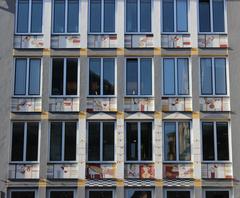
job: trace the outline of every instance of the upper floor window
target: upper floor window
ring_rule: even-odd
[[[203,161],[228,161],[229,159],[229,137],[228,126],[228,122],[202,122],[202,143],[203,153],[202,151],[203,157]]]
[[[200,60],[201,74],[201,94],[204,95],[227,95],[227,78],[226,59],[224,58],[201,58]]]
[[[11,161],[24,162],[33,162],[38,161],[38,145],[39,139],[39,123],[37,122],[13,122],[12,129],[12,148]]]
[[[153,144],[152,139],[152,122],[127,122],[126,125],[126,161],[151,161],[152,159],[152,148]]]
[[[105,190],[99,189],[93,189],[95,190],[90,190],[89,189],[87,198],[114,198],[114,191],[109,189],[110,190],[107,190],[103,189]]]
[[[54,0],[53,3],[53,33],[78,33],[79,31],[79,0]]]
[[[51,122],[50,127],[50,161],[76,161],[76,150],[77,130],[77,122]]]
[[[200,32],[220,32],[218,33],[224,32],[226,31],[225,22],[225,0],[199,0],[199,28]]]
[[[151,32],[151,0],[126,0],[126,20],[125,18],[126,24],[126,32],[129,33],[145,33],[143,32],[147,33]]]
[[[138,188],[140,189],[127,189],[125,194],[127,195],[124,197],[129,198],[153,198],[153,191],[150,189],[142,189]]]
[[[14,95],[28,96],[39,95],[40,95],[40,89],[41,69],[41,59],[37,58],[16,58],[15,61],[15,76],[14,91]]]
[[[187,32],[188,30],[188,0],[163,0],[162,3],[162,8],[163,28],[163,32]]]
[[[10,198],[36,198],[37,196],[37,192],[34,190],[11,190],[10,193]]]
[[[55,96],[69,96],[78,95],[78,59],[76,58],[53,58],[52,63],[52,90],[51,94]]]
[[[189,62],[188,58],[164,58],[163,61],[163,89],[164,95],[189,95]]]
[[[113,58],[90,58],[89,61],[89,95],[101,96],[104,95],[115,95],[115,59]]]
[[[96,161],[103,162],[110,161],[114,161],[114,153],[115,137],[114,133],[115,127],[115,123],[113,122],[88,122],[88,161]]]
[[[168,198],[191,198],[191,191],[189,190],[178,190],[172,189],[170,190],[166,190],[165,193],[165,197]]]
[[[115,0],[90,0],[90,33],[111,33],[115,32]]]
[[[150,58],[127,58],[126,61],[126,95],[144,96],[151,95],[152,95],[152,80],[153,82],[152,75],[152,59]]]
[[[191,145],[190,126],[190,122],[186,121],[182,121],[178,122],[164,122],[164,160],[167,161],[190,161],[191,159]]]
[[[50,190],[48,196],[48,198],[74,198],[76,197],[75,192],[74,190],[63,189],[59,190],[57,189],[53,189],[55,190]]]
[[[232,197],[230,195],[230,191],[228,190],[218,190],[220,189],[216,190],[213,189],[209,190],[205,190],[204,194],[204,198],[228,198]]]
[[[43,0],[17,0],[17,9],[16,14],[17,12],[17,16],[16,23],[17,21],[16,28],[16,33],[42,33],[42,26],[43,4]]]

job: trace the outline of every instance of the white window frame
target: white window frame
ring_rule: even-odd
[[[73,197],[76,198],[78,197],[76,197],[77,195],[76,190],[71,188],[58,188],[56,189],[55,188],[47,190],[47,198],[50,198],[50,193],[53,192],[58,192],[69,191],[73,192]]]
[[[155,196],[154,189],[150,188],[146,187],[148,188],[140,188],[132,187],[128,187],[127,189],[126,187],[124,194],[126,195],[124,197],[128,198],[127,195],[129,190],[138,191],[151,191],[151,198],[155,198]]]
[[[124,10],[125,8],[124,13],[125,11],[124,18],[124,24],[125,24],[124,26],[125,34],[142,35],[140,34],[153,34],[153,21],[154,13],[153,15],[154,7],[154,3],[156,3],[152,0],[150,0],[151,4],[151,31],[149,32],[141,32],[140,29],[140,21],[141,23],[140,18],[140,0],[137,0],[137,13],[138,11],[137,16],[138,14],[137,18],[138,20],[137,22],[138,28],[137,32],[128,32],[127,29],[127,11],[126,13],[127,7],[127,0],[124,0],[124,5],[125,3]]]
[[[177,5],[176,1],[178,0],[174,0],[174,31],[172,32],[168,32],[170,31],[164,32],[163,29],[163,20],[164,22],[163,13],[163,3],[161,0],[161,28],[162,34],[190,34],[189,29],[190,29],[190,25],[191,25],[189,20],[190,18],[190,4],[189,0],[187,0],[187,13],[188,11],[187,16],[187,31],[177,31]]]
[[[11,126],[11,148],[10,146],[11,154],[10,163],[13,164],[34,164],[39,163],[40,155],[40,151],[41,129],[41,125],[40,121],[12,121]],[[24,123],[24,135],[23,144],[24,142],[23,149],[23,160],[21,161],[12,161],[12,146],[13,130],[13,124],[15,123]],[[38,123],[38,148],[37,160],[35,161],[26,161],[26,157],[27,143],[27,135],[28,131],[27,129],[28,123]]]
[[[168,188],[164,190],[164,197],[167,198],[169,198],[167,196],[167,192],[171,192],[172,191],[177,192],[181,192],[186,191],[190,192],[190,198],[191,198],[195,197],[193,195],[193,190],[191,189],[185,189],[173,188],[169,189],[171,188],[168,189]]]
[[[34,192],[35,194],[34,198],[38,198],[39,197],[38,192],[38,190],[36,189],[21,188],[22,189],[10,189],[8,192],[9,198],[12,198],[12,192]]]
[[[206,120],[201,120],[201,134],[200,138],[202,147],[201,152],[202,159],[201,157],[202,163],[232,163],[232,146],[231,123],[229,121],[225,120],[220,121]],[[217,156],[218,152],[217,147],[217,135],[216,124],[219,123],[227,123],[228,125],[228,146],[229,160],[217,160]],[[214,131],[213,130],[214,136],[214,156],[215,160],[204,160],[203,157],[203,138],[202,140],[203,134],[203,123],[213,123]]]
[[[203,190],[203,198],[208,198],[206,196],[206,192],[211,191],[215,191],[213,192],[217,191],[221,191],[219,192],[225,191],[229,192],[229,198],[233,198],[233,194],[231,189],[227,188],[226,189],[222,188],[209,188],[211,189],[206,188],[204,189]]]
[[[116,189],[110,189],[112,188],[108,189],[104,188],[104,189],[99,188],[95,188],[93,189],[91,188],[86,190],[87,194],[87,198],[90,198],[90,194],[89,196],[91,190],[92,193],[92,191],[95,192],[100,192],[104,191],[108,192],[112,192],[112,196],[113,194],[112,198],[115,198],[115,193],[116,195],[115,190]]]
[[[88,89],[88,93],[87,97],[92,98],[101,98],[112,97],[116,97],[117,95],[117,62],[115,57],[89,57],[88,60],[88,76],[87,74],[88,82],[88,86],[87,84]],[[103,92],[103,62],[104,59],[114,59],[114,95],[104,95]],[[90,70],[90,59],[102,59],[100,60],[101,62],[101,68],[100,85],[100,94],[98,95],[90,95],[89,92],[90,86],[89,88],[90,80],[89,76],[90,72],[89,72]]]
[[[77,145],[78,147],[79,130],[79,124],[77,120],[68,120],[64,121],[52,120],[53,121],[49,121],[49,125],[48,142],[49,147],[48,150],[48,163],[53,164],[62,164],[77,163],[78,159],[78,150]],[[64,159],[65,155],[64,157],[65,139],[65,123],[69,123],[67,122],[72,122],[76,123],[76,156],[75,155],[76,160],[66,161]],[[62,127],[61,133],[62,137],[61,148],[61,160],[53,161],[50,160],[50,154],[51,156],[50,150],[51,152],[51,144],[50,146],[51,139],[50,141],[51,135],[51,123],[55,123],[53,122],[57,123],[61,123]]]
[[[93,35],[103,35],[116,34],[116,30],[117,16],[118,12],[117,14],[117,0],[113,0],[115,1],[115,7],[114,14],[115,12],[114,31],[112,32],[105,32],[104,29],[104,12],[105,14],[104,5],[104,0],[100,0],[101,2],[101,31],[99,32],[91,32],[90,28],[91,24],[90,18],[91,14],[90,9],[90,0],[88,0],[88,5],[89,3],[88,8],[88,34]]]
[[[193,159],[192,155],[193,153],[193,145],[192,147],[193,139],[193,135],[192,120],[179,120],[175,121],[171,120],[164,120],[163,123],[163,162],[166,163],[173,163],[171,164],[178,163],[187,164],[192,163]],[[190,133],[190,147],[191,145],[190,152],[190,158],[192,158],[188,161],[185,161],[179,160],[179,135],[178,137],[179,126],[178,124],[183,122],[185,122],[189,123]],[[176,131],[175,136],[176,134],[176,160],[165,160],[165,123],[175,123]]]
[[[154,121],[150,120],[139,120],[135,121],[129,120],[125,120],[124,126],[125,130],[125,134],[124,132],[125,138],[124,137],[125,141],[124,147],[125,152],[124,156],[125,160],[125,163],[129,163],[134,164],[134,163],[138,164],[145,163],[151,163],[155,160],[154,149],[155,140],[154,137]],[[141,123],[151,123],[152,125],[152,147],[152,160],[141,160]],[[127,123],[137,123],[138,135],[138,160],[127,160]]]
[[[124,87],[124,92],[125,97],[133,97],[131,98],[137,97],[135,98],[140,97],[146,98],[149,97],[154,97],[155,84],[154,81],[154,62],[152,57],[126,57],[125,60],[125,69],[124,76],[125,74],[124,80],[125,78]],[[152,84],[152,94],[150,95],[141,95],[140,92],[141,91],[140,88],[140,82],[141,82],[140,78],[141,72],[140,67],[140,63],[141,59],[151,59],[152,74],[151,76],[152,80],[151,78]],[[138,93],[135,95],[128,95],[127,92],[127,59],[137,59],[138,65],[138,80],[137,84],[138,88]]]
[[[43,35],[43,30],[44,24],[43,26],[44,10],[44,0],[42,0],[43,2],[42,17],[42,23],[41,32],[37,33],[32,33],[31,30],[31,23],[32,17],[31,19],[32,7],[32,0],[29,0],[29,6],[28,21],[28,32],[26,33],[21,33],[17,32],[18,18],[18,7],[19,3],[18,5],[19,0],[16,0],[15,9],[16,7],[15,12],[16,10],[15,17],[15,34],[18,35]]]
[[[221,56],[217,57],[205,57],[201,56],[200,58],[199,56],[199,85],[200,97],[230,97],[230,91],[229,93],[230,88],[229,77],[229,61],[228,57]],[[215,82],[215,67],[214,69],[215,63],[215,59],[225,59],[225,63],[226,81],[226,90],[228,92],[224,95],[219,95],[215,93],[216,89],[214,88],[216,87]],[[213,90],[212,94],[202,94],[202,84],[201,67],[201,59],[211,59],[212,63],[212,88]]]
[[[82,1],[78,0],[79,1],[79,5],[78,22],[78,32],[72,33],[67,31],[67,27],[68,23],[67,18],[68,20],[68,0],[64,0],[65,6],[64,5],[65,11],[65,17],[64,32],[60,33],[61,32],[54,32],[54,17],[55,11],[54,13],[55,7],[55,0],[51,0],[52,6],[51,28],[51,34],[54,35],[80,35],[80,20],[81,16],[80,18],[81,8],[80,10],[81,6],[81,2]]]
[[[224,27],[225,31],[223,32],[214,32],[213,29],[213,13],[212,0],[208,0],[210,1],[210,25],[211,31],[209,32],[201,32],[200,29],[200,18],[199,14],[200,16],[199,10],[200,6],[199,5],[199,0],[198,0],[197,4],[197,8],[198,20],[197,19],[198,23],[198,34],[224,34],[228,34],[227,16],[227,5],[226,0],[224,0]]]
[[[14,60],[14,68],[13,77],[14,81],[12,87],[12,97],[19,98],[26,97],[37,98],[42,96],[42,84],[43,68],[43,62],[41,57],[15,57]],[[15,85],[16,69],[16,65],[17,59],[26,59],[27,63],[26,68],[27,66],[26,81],[26,94],[22,95],[19,95],[15,94]],[[39,59],[40,61],[40,80],[39,84],[40,84],[39,90],[39,94],[37,95],[32,95],[28,93],[29,91],[29,82],[30,60],[32,59]]]
[[[192,97],[192,64],[192,58],[190,57],[164,57],[161,62],[162,66],[162,97]],[[182,94],[177,94],[178,90],[178,75],[177,71],[178,65],[177,63],[178,59],[187,59],[188,61],[188,80],[189,94],[185,95],[187,94],[180,95]],[[169,95],[171,94],[165,94],[164,91],[164,59],[174,59],[174,77],[175,85],[174,83],[175,89],[175,94]]]
[[[70,98],[79,97],[80,89],[80,58],[74,57],[52,57],[51,60],[51,66],[50,77],[49,94],[50,92],[49,97],[54,98]],[[77,59],[77,65],[78,63],[77,70],[78,68],[77,75],[77,94],[75,95],[66,95],[66,81],[67,63],[67,59]],[[52,80],[53,70],[53,60],[55,59],[62,59],[64,60],[63,71],[63,95],[53,95],[52,92],[52,86],[53,78]]]
[[[86,144],[87,144],[86,148],[87,156],[86,154],[87,159],[86,161],[87,163],[91,163],[106,164],[115,163],[116,159],[116,140],[117,136],[116,125],[116,121],[114,120],[88,120],[87,123],[87,131]],[[89,144],[88,146],[89,130],[89,123],[100,123],[100,160],[98,161],[89,161],[88,158],[88,150]],[[108,122],[114,123],[114,157],[113,161],[104,161],[103,158],[103,123],[105,123]]]

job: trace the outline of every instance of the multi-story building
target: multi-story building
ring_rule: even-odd
[[[7,198],[236,198],[240,197],[239,181],[240,177],[240,127],[240,66],[240,0],[234,0],[15,0],[0,0],[0,164],[0,198]]]

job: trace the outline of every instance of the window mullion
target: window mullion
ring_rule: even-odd
[[[68,10],[68,0],[65,0],[65,22],[64,26],[65,30],[63,31],[66,33],[68,33],[67,26]]]
[[[138,161],[141,161],[142,160],[141,151],[141,124],[142,123],[138,122]]]
[[[29,83],[30,75],[29,77],[30,73],[29,70],[30,72],[30,60],[28,57],[27,60],[26,65],[27,63],[26,68],[26,77],[25,81],[26,85],[25,84],[26,90],[25,91],[25,95],[29,95]]]
[[[26,161],[26,156],[27,150],[26,152],[27,146],[27,122],[25,122],[24,125],[24,138],[23,147],[24,145],[23,150],[23,161]]]
[[[62,125],[62,154],[61,161],[65,161],[65,155],[64,154],[65,146],[64,141],[65,143],[65,122],[63,122]]]
[[[214,122],[214,152],[215,150],[214,155],[214,159],[215,157],[214,161],[218,161],[218,157],[216,156],[218,156],[217,145],[217,124],[218,123]]]
[[[100,160],[102,163],[103,159],[103,122],[100,122]]]
[[[31,19],[32,5],[32,0],[30,0],[29,3],[29,9],[28,18],[29,16],[28,21],[28,33],[32,32],[31,31]]]
[[[138,32],[141,32],[140,22],[141,24],[140,17],[140,8],[141,4],[140,6],[140,0],[138,0],[137,3],[137,7],[138,15],[137,13],[138,17],[138,21],[137,19],[138,22],[137,27]]]
[[[100,95],[103,95],[103,69],[104,65],[103,62],[103,58],[101,58],[101,65],[100,63],[101,67],[100,70],[101,68],[100,74],[101,72],[100,77]]]
[[[104,18],[104,14],[105,10],[104,9],[104,5],[105,1],[103,0],[101,0],[101,31],[103,34],[104,30],[104,22],[105,24]]]
[[[176,92],[173,94],[178,95],[179,94],[178,89],[178,59],[176,58],[174,58],[174,80],[175,88],[174,92]]]
[[[137,81],[138,93],[137,94],[138,96],[141,95],[141,89],[140,91],[141,88],[140,83],[141,82],[140,79],[141,68],[140,70],[141,66],[140,68],[141,64],[141,59],[138,59],[138,72],[137,70],[138,74],[138,83]]]
[[[66,88],[66,83],[67,69],[67,60],[68,59],[64,58],[64,64],[63,71],[64,69],[63,74],[63,95],[66,96],[66,91],[67,93]]]
[[[213,27],[213,11],[212,0],[210,0],[210,20],[211,32],[214,32]]]
[[[177,5],[176,0],[174,0],[174,32],[177,32],[177,20],[176,9],[177,11],[176,7]]]
[[[175,123],[176,131],[176,160],[179,161],[179,136],[178,131],[179,133],[178,128],[178,126],[179,122],[177,122]]]
[[[213,58],[211,59],[212,63],[212,69],[211,67],[212,71],[212,88],[213,90],[212,89],[213,95],[216,95],[215,90],[216,89],[215,82],[215,58]]]

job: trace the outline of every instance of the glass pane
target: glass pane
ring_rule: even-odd
[[[42,31],[42,22],[43,6],[43,1],[41,0],[32,0],[32,4],[31,17],[31,32],[34,33],[41,33]]]
[[[104,122],[103,125],[103,160],[106,161],[113,161],[114,159],[114,122]]]
[[[77,95],[78,78],[78,59],[67,59],[67,63],[66,76],[66,95]]]
[[[174,59],[164,59],[163,64],[163,74],[164,90],[164,94],[167,95],[174,95],[175,93],[175,68],[174,68],[175,66]]]
[[[61,161],[62,159],[62,123],[60,122],[53,122],[51,123],[50,140],[50,161]]]
[[[137,32],[138,30],[138,5],[137,0],[126,0],[126,31],[129,32]]]
[[[100,123],[98,122],[89,122],[88,129],[88,161],[99,161],[100,159]]]
[[[143,32],[151,32],[151,0],[140,0],[140,31]]]
[[[180,122],[178,125],[178,134],[179,158],[180,161],[190,161],[191,159],[191,147],[190,130],[190,124],[187,122]]]
[[[89,62],[89,94],[92,95],[101,95],[100,90],[100,86],[101,70],[101,59],[99,58],[91,58]]]
[[[104,32],[115,32],[115,0],[104,0]]]
[[[188,63],[188,59],[177,59],[177,63],[178,63],[177,67],[178,77],[178,94],[181,95],[188,95],[189,93],[189,78]]]
[[[214,65],[215,69],[215,94],[220,95],[225,95],[227,94],[227,90],[226,75],[226,63],[225,59],[217,59],[219,58],[215,59]]]
[[[115,60],[111,58],[105,58],[107,59],[103,59],[103,94],[106,95],[114,95],[115,83]]]
[[[101,32],[101,1],[99,0],[90,0],[90,32]]]
[[[64,33],[65,31],[65,0],[54,0],[54,23],[53,32],[56,33]]]
[[[35,192],[33,191],[14,191],[16,192],[11,192],[11,198],[35,198]]]
[[[50,198],[74,198],[74,192],[72,191],[51,191],[50,194]]]
[[[152,93],[152,60],[150,59],[141,59],[140,64],[140,94],[143,95],[151,95]]]
[[[127,193],[127,198],[152,198],[152,193],[151,191],[143,190],[128,190]]]
[[[23,157],[24,141],[24,123],[16,122],[17,123],[13,123],[12,138],[12,154],[11,152],[12,159],[10,160],[15,161],[23,161]]]
[[[180,32],[187,32],[188,30],[188,1],[186,0],[177,0],[176,2],[177,6],[176,10],[177,24],[177,31]]]
[[[16,59],[15,66],[15,87],[14,94],[17,95],[25,95],[26,93],[26,82],[27,66],[27,60],[25,59]]]
[[[210,59],[202,59],[200,60],[201,64],[201,94],[206,95],[212,95],[213,93],[212,76],[212,60]]]
[[[68,10],[67,27],[67,32],[72,33],[77,33],[79,30],[79,26],[78,28],[79,24],[79,0],[68,0]]]
[[[130,122],[126,124],[127,134],[126,133],[127,139],[126,145],[127,153],[127,160],[131,161],[132,160],[138,160],[138,127],[137,123],[132,123]]]
[[[136,59],[127,59],[126,72],[126,91],[127,95],[138,95],[138,60]]]
[[[191,196],[190,195],[190,191],[167,191],[167,198],[190,198]]]
[[[206,191],[206,198],[230,198],[229,192],[227,191]]]
[[[89,191],[89,198],[113,198],[113,192],[111,191]]]
[[[28,31],[28,26],[29,22],[28,24],[29,18],[29,0],[18,0],[17,21],[17,32],[20,33],[27,33]]]
[[[31,122],[27,124],[27,138],[26,155],[26,161],[37,161],[38,159],[38,138],[39,128],[39,124],[35,122]]]
[[[217,129],[217,160],[229,160],[229,147],[228,130],[228,123],[224,123],[225,122],[221,123],[217,123],[216,127]]]
[[[210,17],[210,0],[199,0],[199,18],[200,32],[211,32]]]
[[[176,160],[176,125],[175,123],[167,122],[165,123],[164,124],[164,159],[167,161],[172,161]]]
[[[225,31],[224,16],[224,0],[213,0],[212,4],[213,8],[213,31],[216,32],[223,32]]]
[[[163,0],[163,5],[162,5],[163,7],[163,11],[162,9],[163,15],[163,32],[174,32],[174,0]]]
[[[29,72],[29,88],[28,93],[29,91],[29,95],[39,95],[40,93],[40,86],[41,70],[41,60],[39,59],[30,59]]]
[[[64,151],[64,161],[75,161],[76,159],[76,133],[77,129],[76,122],[66,122],[65,125],[65,134]]]
[[[204,122],[203,124],[202,122],[202,138],[203,156],[203,160],[214,160],[215,158],[214,153],[214,127],[213,123],[208,122]]]
[[[150,160],[148,161],[152,160],[152,123],[150,122],[148,123],[141,123],[141,160],[146,160],[144,161]]]
[[[52,72],[52,95],[63,95],[63,77],[64,73],[63,75],[64,69],[64,59],[53,59]]]

